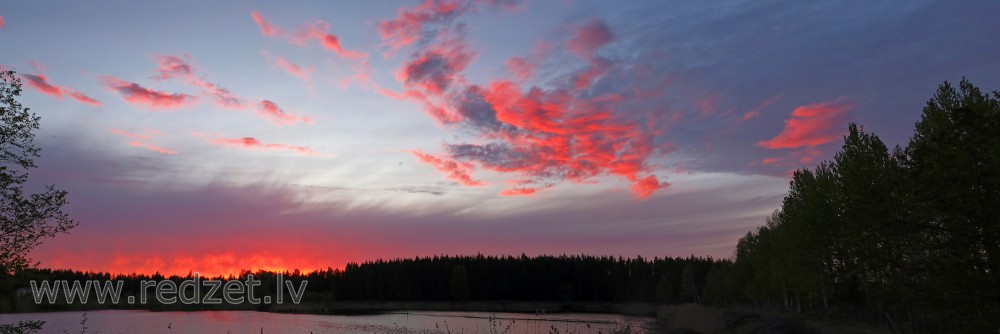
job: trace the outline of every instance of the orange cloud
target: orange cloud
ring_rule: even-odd
[[[817,146],[825,144],[840,137],[843,133],[839,130],[846,122],[845,117],[848,111],[853,108],[853,104],[842,99],[833,101],[817,103],[801,106],[794,110],[790,118],[785,120],[785,126],[781,133],[771,139],[758,142],[759,146],[769,149],[782,149]]]
[[[275,143],[264,143],[252,137],[245,137],[241,138],[206,138],[209,143],[248,150],[268,150],[289,151],[308,156],[321,157],[332,157],[332,155],[324,154],[318,152],[308,147],[302,146],[297,146]]]
[[[113,76],[101,76],[103,85],[120,93],[127,102],[145,106],[154,109],[172,109],[186,106],[197,100],[197,97],[191,95],[180,93],[169,93],[146,88],[136,83],[125,81]]]

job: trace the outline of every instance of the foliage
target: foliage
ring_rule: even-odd
[[[28,179],[28,171],[35,166],[33,158],[38,157],[39,148],[34,145],[34,131],[40,128],[40,118],[32,113],[15,99],[21,92],[21,82],[12,71],[0,71],[0,196],[0,267],[0,275],[9,275],[33,265],[27,255],[30,250],[40,244],[42,240],[67,231],[78,224],[61,210],[66,203],[66,193],[49,185],[42,193],[26,194],[23,188]]]
[[[816,168],[796,171],[780,208],[761,227],[738,240],[732,274],[738,286],[711,272],[704,292],[707,300],[720,304],[736,299],[761,305],[800,311],[805,308],[887,322],[888,326],[923,332],[995,332],[1000,324],[1000,187],[1000,93],[985,94],[963,78],[957,89],[946,81],[923,109],[923,114],[907,147],[890,150],[878,137],[850,124],[843,146],[832,161],[819,164]]]

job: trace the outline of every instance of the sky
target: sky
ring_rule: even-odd
[[[905,145],[923,106],[940,83],[967,78],[986,91],[1000,89],[999,2],[952,2],[594,1],[445,0],[441,1],[175,2],[0,2],[0,66],[17,71],[25,87],[20,101],[43,119],[35,141],[42,150],[30,180],[33,190],[52,183],[70,193],[66,211],[81,224],[70,232],[45,241],[30,254],[44,267],[116,272],[228,274],[244,269],[311,270],[382,258],[446,255],[588,254],[633,257],[698,256],[731,257],[736,241],[778,207],[792,172],[833,157],[850,122],[856,122],[891,145]]]

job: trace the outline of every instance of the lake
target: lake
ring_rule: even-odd
[[[472,334],[476,333],[607,334],[628,325],[632,329],[631,333],[645,333],[645,327],[653,318],[623,316],[614,314],[541,314],[466,312],[435,312],[413,311],[388,313],[375,315],[326,315],[290,314],[243,311],[156,312],[124,310],[87,311],[87,333],[210,333],[214,334],[229,333],[356,333],[455,333]],[[82,312],[38,313],[0,314],[0,323],[15,323],[21,320],[42,320],[47,322],[40,333],[81,333]]]

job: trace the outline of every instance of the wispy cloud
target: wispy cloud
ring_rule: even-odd
[[[147,141],[155,137],[158,137],[163,135],[162,131],[154,130],[148,130],[143,133],[136,133],[114,128],[108,130],[113,134],[130,139],[128,145],[147,149],[158,153],[172,155],[177,154],[177,151],[172,150],[150,144]]]
[[[270,23],[257,11],[253,11],[251,14],[252,19],[256,22],[260,28],[262,36],[271,37],[278,36],[281,32],[280,28],[275,26]]]
[[[341,58],[352,59],[361,59],[368,58],[368,54],[360,51],[350,50],[343,46],[339,37],[331,32],[332,28],[330,23],[322,20],[316,20],[301,27],[297,33],[293,36],[286,35],[281,28],[269,23],[259,12],[255,11],[250,15],[260,28],[263,36],[280,38],[285,39],[294,44],[299,45],[305,45],[309,42],[314,40],[318,42],[321,47],[332,52]]]
[[[593,19],[585,24],[578,26],[573,29],[572,37],[567,44],[568,49],[582,58],[590,59],[598,49],[612,42],[614,37],[608,25],[602,20]]]
[[[280,56],[273,56],[269,53],[263,50],[262,53],[266,59],[278,68],[284,71],[288,74],[303,80],[308,81],[312,73],[316,69],[312,66],[304,67],[287,60]]]
[[[269,121],[276,126],[295,125],[293,124],[303,123],[308,124],[313,122],[311,118],[307,117],[302,117],[286,112],[275,103],[268,100],[263,100],[257,104],[257,112],[260,117]]]
[[[142,86],[136,83],[125,81],[113,76],[103,76],[101,79],[103,85],[116,91],[122,95],[125,100],[130,103],[147,107],[153,109],[174,109],[188,106],[196,101],[197,97],[191,95],[180,93],[171,93],[150,89]]]
[[[292,152],[307,156],[318,157],[333,157],[333,155],[318,152],[306,146],[299,146],[276,143],[264,143],[252,137],[233,138],[217,137],[204,137],[206,141],[213,144],[247,150],[264,150],[285,151]]]
[[[57,85],[49,81],[48,77],[41,73],[37,74],[31,74],[23,73],[19,75],[28,86],[42,93],[58,99],[62,99],[63,95],[67,95],[79,102],[94,106],[102,106],[101,102],[83,93],[70,88]],[[40,72],[44,70],[44,66],[36,62],[31,63]]]
[[[853,106],[854,104],[843,99],[833,101],[817,103],[801,106],[793,110],[790,118],[786,119],[784,128],[779,134],[772,138],[758,142],[759,146],[769,149],[782,149],[817,146],[825,144],[839,138],[846,123],[845,115]]]
[[[471,163],[462,162],[446,158],[443,158],[417,151],[410,152],[421,161],[431,165],[440,172],[446,174],[448,178],[468,186],[480,186],[486,183],[472,178],[471,174],[475,168]]]

